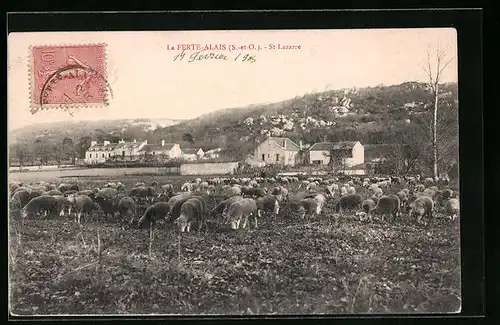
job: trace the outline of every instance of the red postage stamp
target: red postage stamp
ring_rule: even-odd
[[[31,70],[32,85],[31,94],[31,106],[33,114],[42,108],[59,107],[77,107],[91,105],[108,105],[108,87],[106,77],[106,63],[105,44],[93,44],[87,45],[31,46],[32,63]]]

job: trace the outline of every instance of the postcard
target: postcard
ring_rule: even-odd
[[[460,218],[458,158],[458,58],[456,29],[449,28],[417,28],[413,29],[256,30],[85,32],[29,32],[8,34],[9,306],[11,315],[249,315],[458,313],[461,309]]]

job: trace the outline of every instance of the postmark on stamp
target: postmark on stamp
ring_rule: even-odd
[[[35,114],[39,109],[61,108],[66,109],[74,107],[101,105],[107,106],[110,89],[106,77],[106,44],[90,44],[88,45],[69,45],[35,46],[30,48],[32,58],[30,75],[32,79],[31,88],[31,113]]]

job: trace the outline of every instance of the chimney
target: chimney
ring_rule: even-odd
[[[91,141],[91,147],[95,146],[96,144],[97,146],[97,141]]]
[[[165,144],[165,140],[162,140],[161,143],[162,148]]]
[[[110,141],[104,141],[103,145],[104,143],[104,147],[105,146],[110,144]]]
[[[144,144],[147,144],[149,142],[146,140],[144,140]]]
[[[285,150],[286,148],[286,140],[283,140],[283,146]]]
[[[136,143],[136,139],[134,139],[133,142]]]
[[[327,137],[325,134],[323,137],[323,142],[327,142]]]
[[[299,149],[302,150],[303,148],[303,144],[301,139],[299,142]]]

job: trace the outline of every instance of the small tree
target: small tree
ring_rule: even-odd
[[[435,55],[435,68],[433,71],[432,66],[430,50],[427,51],[427,64],[424,68],[428,78],[428,82],[427,83],[431,92],[433,100],[433,104],[432,135],[432,146],[433,158],[432,157],[433,174],[434,178],[438,176],[438,134],[437,130],[438,120],[438,114],[440,83],[443,71],[448,66],[452,59],[447,59],[445,54],[438,45]]]
[[[68,137],[65,137],[62,142],[62,154],[64,159],[67,160],[71,160],[72,164],[75,164],[75,150],[72,139]]]

